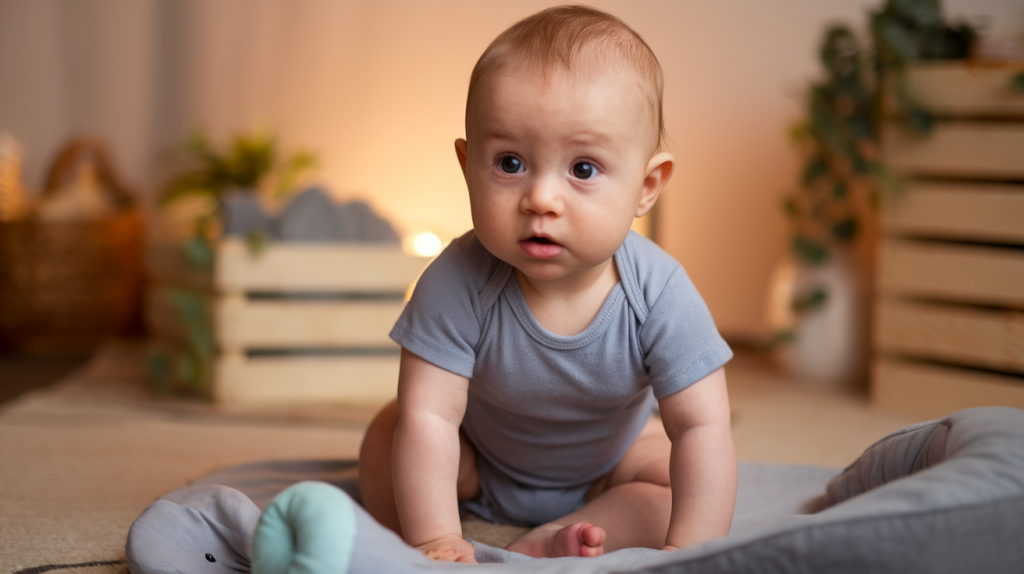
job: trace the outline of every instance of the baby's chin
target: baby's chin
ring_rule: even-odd
[[[527,260],[505,261],[516,269],[517,273],[531,281],[552,282],[575,278],[583,278],[592,274],[596,276],[608,271],[613,258],[609,256],[608,258],[592,262],[583,262],[576,260],[557,259],[549,260]]]

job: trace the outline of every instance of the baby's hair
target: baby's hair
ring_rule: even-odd
[[[467,102],[467,112],[475,90],[483,78],[493,73],[524,68],[545,68],[556,64],[573,73],[581,71],[598,70],[608,66],[609,55],[616,65],[636,75],[657,129],[657,139],[652,149],[656,153],[661,147],[665,134],[662,112],[663,78],[661,67],[653,52],[640,35],[619,19],[607,13],[585,6],[560,6],[544,10],[526,18],[509,27],[490,44],[476,63],[470,79]]]

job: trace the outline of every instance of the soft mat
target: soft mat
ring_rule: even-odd
[[[277,524],[290,534],[277,536],[296,543],[280,572],[319,574],[437,570],[494,571],[539,574],[547,572],[901,572],[1020,572],[1024,566],[1024,410],[993,407],[969,410],[898,431],[877,442],[843,472],[819,467],[741,464],[736,511],[729,536],[671,553],[645,549],[627,549],[597,558],[533,559],[475,541],[478,566],[431,562],[371,519],[358,505],[354,461],[269,462],[236,467],[210,475],[192,486],[170,493],[142,514],[130,530],[126,552],[132,574],[247,572],[252,568],[252,541],[262,507],[277,505]],[[303,547],[303,531],[318,533],[314,519],[292,511],[304,505],[340,525],[344,532],[327,557],[312,547]],[[316,480],[302,485],[308,492],[274,499],[275,494],[298,480]]]

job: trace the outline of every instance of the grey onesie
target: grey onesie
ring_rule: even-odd
[[[390,336],[407,350],[440,367],[470,379],[467,408],[461,429],[476,449],[482,496],[464,506],[487,519],[532,527],[566,515],[582,506],[591,483],[612,470],[649,420],[654,397],[661,399],[683,389],[721,367],[733,355],[714,325],[705,304],[679,263],[650,241],[632,231],[614,256],[620,279],[590,326],[574,336],[560,336],[547,330],[531,315],[512,267],[491,255],[471,231],[456,240],[425,270]]]

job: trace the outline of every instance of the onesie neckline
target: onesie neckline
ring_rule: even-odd
[[[570,336],[560,335],[552,332],[539,323],[526,302],[515,272],[510,273],[503,292],[519,322],[534,340],[550,348],[561,350],[572,350],[587,346],[606,332],[615,312],[626,298],[622,272],[622,246],[614,255],[620,278],[606,298],[594,320],[581,332]]]

